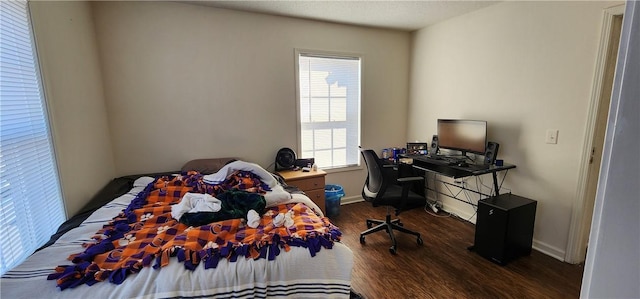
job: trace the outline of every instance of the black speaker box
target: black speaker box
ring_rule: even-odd
[[[313,165],[315,163],[315,159],[313,158],[308,158],[304,159],[296,159],[295,164],[295,166],[300,167],[309,167]]]
[[[429,154],[431,155],[435,155],[438,153],[439,149],[438,141],[438,137],[437,135],[433,135],[430,147]]]
[[[484,158],[484,164],[487,165],[493,165],[495,162],[498,153],[499,145],[498,143],[494,142],[488,142],[486,148]]]
[[[503,265],[517,257],[528,255],[531,253],[535,217],[537,201],[515,195],[509,193],[481,200],[478,203],[475,237],[474,245],[472,249],[480,255],[496,263]]]

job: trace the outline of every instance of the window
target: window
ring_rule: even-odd
[[[26,1],[0,1],[0,167],[0,275],[4,273],[21,262],[47,241],[65,219],[65,215],[49,131],[45,105],[41,90],[38,66],[31,32],[29,15]]]
[[[359,165],[360,125],[361,73],[361,62],[362,58],[357,56],[332,55],[297,51],[297,61],[298,99],[300,158],[314,158],[317,166],[325,169],[346,167]]]

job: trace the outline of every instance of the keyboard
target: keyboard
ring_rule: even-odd
[[[462,162],[466,162],[466,166],[460,167],[473,171],[477,171],[489,169],[490,165],[478,164],[474,164],[462,157],[454,156],[449,156],[440,155],[436,156],[422,156],[431,161],[435,164],[439,164],[444,165],[453,166],[457,165]]]
[[[408,158],[419,158],[428,157],[427,155],[417,154],[405,154],[401,157]]]
[[[423,161],[428,161],[433,164],[444,165],[455,165],[462,161],[464,161],[464,159],[459,157],[441,156],[442,155],[434,156],[430,156],[422,155],[418,157],[413,157],[409,156],[409,158],[416,158]]]
[[[466,160],[465,158],[457,157],[444,156],[440,159],[447,162],[449,162],[447,163],[454,165],[452,164],[457,164],[462,162],[466,162]]]

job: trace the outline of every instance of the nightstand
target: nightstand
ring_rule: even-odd
[[[317,204],[326,216],[325,203],[325,180],[326,172],[319,169],[315,171],[304,172],[300,170],[295,171],[291,170],[278,171],[277,173],[283,177],[287,185],[295,186],[304,192],[313,202]]]

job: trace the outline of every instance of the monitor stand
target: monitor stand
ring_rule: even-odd
[[[463,150],[461,150],[461,155],[459,156],[455,156],[453,155],[450,157],[455,158],[460,158],[460,160],[469,160],[473,162],[474,161],[471,157],[467,156],[467,152]]]

